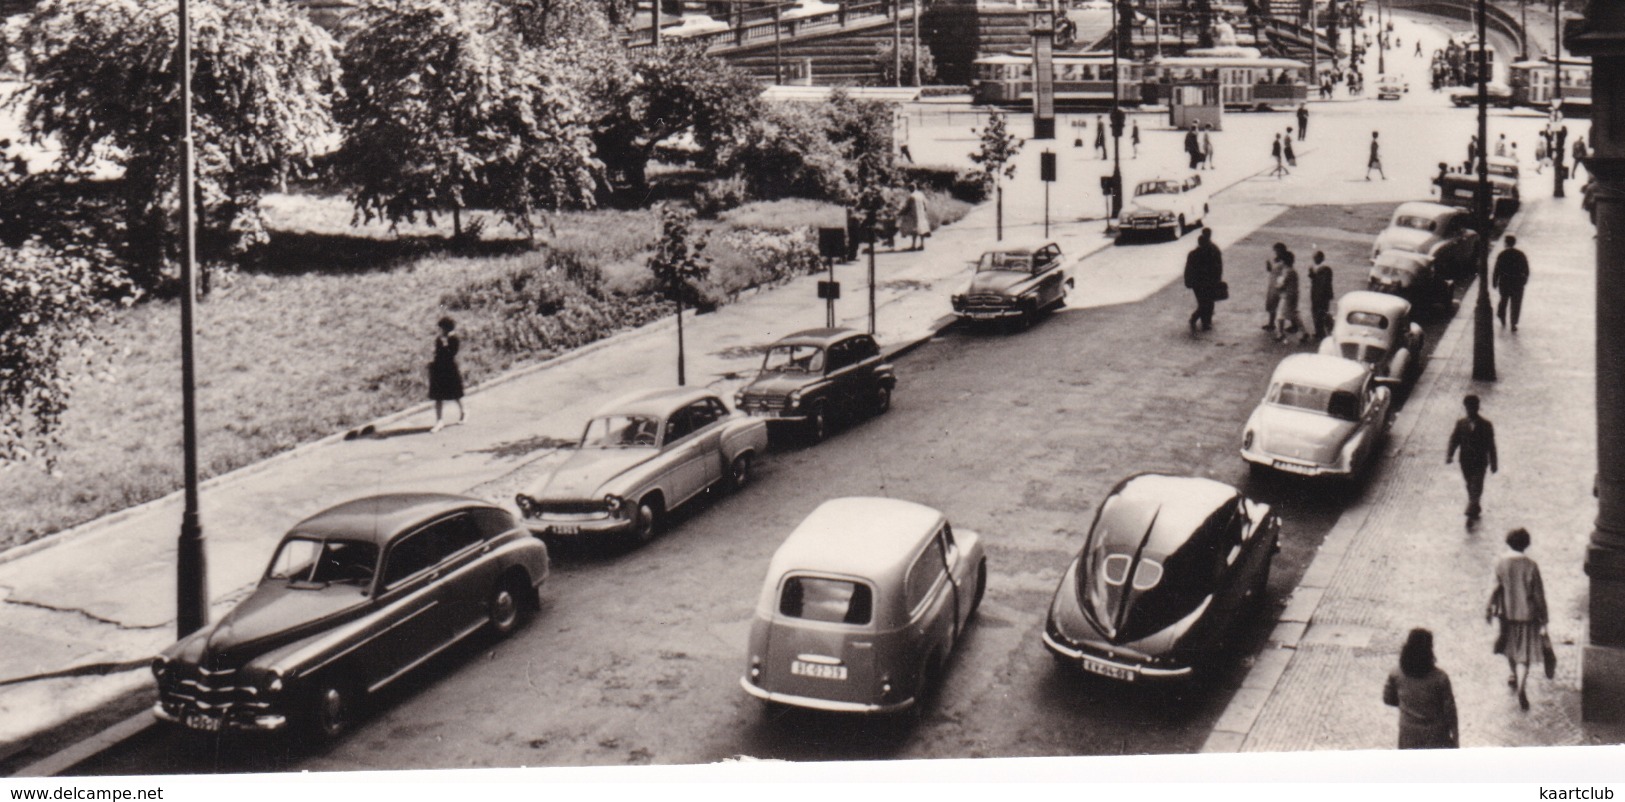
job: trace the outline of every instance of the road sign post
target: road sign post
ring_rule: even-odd
[[[1050,185],[1057,179],[1057,167],[1056,154],[1046,149],[1040,156],[1040,167],[1041,179],[1044,183],[1045,196],[1044,213],[1044,237],[1049,237],[1050,219]]]

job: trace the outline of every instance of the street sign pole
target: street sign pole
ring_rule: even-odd
[[[1487,170],[1488,130],[1487,62],[1486,57],[1487,36],[1485,15],[1486,0],[1477,0],[1478,14],[1479,59],[1475,76],[1478,80],[1478,133],[1480,145],[1477,169],[1476,210],[1482,238],[1478,256],[1477,295],[1474,312],[1474,343],[1472,376],[1475,381],[1495,381],[1494,332],[1488,284],[1489,280],[1488,255],[1492,230],[1490,189]]]
[[[1057,179],[1057,158],[1055,153],[1047,149],[1040,154],[1040,169],[1041,179],[1044,184],[1045,197],[1044,212],[1044,236],[1048,238],[1050,230],[1050,192],[1051,184]]]

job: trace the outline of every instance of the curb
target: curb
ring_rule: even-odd
[[[1265,647],[1216,722],[1199,753],[1241,753],[1260,714],[1295,658],[1297,647],[1314,622],[1314,616],[1333,577],[1339,572],[1354,535],[1365,527],[1379,499],[1368,491],[1360,501],[1343,512],[1324,538],[1296,588],[1292,590]],[[1405,414],[1421,404],[1432,402],[1445,371],[1440,366],[1455,362],[1474,323],[1470,304],[1463,303],[1448,326],[1406,402],[1406,408],[1384,447],[1384,458],[1403,452],[1413,438],[1421,414]],[[1515,235],[1522,226],[1524,207],[1520,208],[1501,233]],[[1478,291],[1476,283],[1463,300],[1473,299]]]
[[[53,777],[127,740],[135,737],[155,727],[158,722],[149,710],[143,711],[61,751],[48,756],[24,767],[10,776],[18,778],[30,778]]]

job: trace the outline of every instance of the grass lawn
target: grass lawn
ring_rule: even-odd
[[[645,254],[657,236],[658,218],[651,210],[559,214],[532,246],[493,218],[476,253],[457,255],[444,250],[443,229],[403,226],[397,237],[381,225],[350,226],[351,208],[342,198],[282,195],[266,199],[273,237],[270,257],[257,267],[215,273],[212,292],[196,309],[201,465],[207,478],[414,404],[426,396],[424,372],[445,301],[469,287],[524,271],[545,272],[551,263],[548,247],[598,266],[608,288],[635,293],[646,279]],[[4,503],[0,505],[0,550],[174,491],[180,487],[179,304],[174,301],[151,301],[111,314],[104,324],[115,350],[112,380],[77,379],[61,428],[63,443],[54,477],[26,466],[3,472]],[[781,201],[743,206],[709,227],[719,265],[712,271],[711,292],[722,297],[755,281],[773,280],[773,270],[751,262],[805,233],[781,236],[763,251],[759,229],[786,230],[841,222],[840,207],[803,201]],[[546,359],[552,351],[502,350],[483,334],[512,324],[485,306],[455,313],[466,344],[459,361],[471,387],[521,363]],[[970,207],[941,197],[932,206],[957,219]]]

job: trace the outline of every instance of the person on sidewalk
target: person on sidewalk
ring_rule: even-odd
[[[1480,399],[1476,394],[1468,394],[1462,399],[1466,415],[1457,421],[1449,440],[1446,463],[1450,464],[1455,459],[1456,453],[1460,451],[1460,465],[1466,486],[1469,500],[1464,513],[1469,521],[1477,519],[1481,513],[1481,503],[1486,467],[1490,473],[1498,472],[1498,459],[1492,423],[1479,415]]]
[[[1382,179],[1386,181],[1386,177],[1382,164],[1380,156],[1379,135],[1378,131],[1373,131],[1369,152],[1367,172],[1365,177],[1368,182],[1370,179],[1370,173],[1372,169],[1377,170]]]
[[[1301,141],[1306,140],[1309,115],[1306,103],[1301,103],[1296,112],[1296,116],[1298,125],[1298,139]]]
[[[1537,174],[1543,174],[1544,170],[1550,163],[1549,145],[1548,138],[1543,134],[1537,137],[1535,154],[1537,165]]]
[[[1470,137],[1467,150],[1467,160],[1465,164],[1464,171],[1469,172],[1474,171],[1478,157],[1479,143],[1476,134]]]
[[[1505,540],[1510,550],[1497,561],[1494,570],[1496,585],[1486,608],[1486,622],[1496,618],[1501,626],[1494,652],[1505,655],[1509,666],[1508,686],[1516,692],[1520,707],[1529,710],[1526,688],[1531,663],[1543,656],[1543,638],[1546,634],[1548,613],[1542,580],[1538,564],[1524,553],[1532,541],[1527,529],[1518,528],[1510,531]]]
[[[1383,692],[1383,703],[1399,709],[1398,749],[1459,748],[1458,716],[1448,675],[1436,666],[1431,631],[1421,628],[1411,630],[1401,651],[1398,666],[1389,673]]]
[[[1287,127],[1283,142],[1283,155],[1289,167],[1296,167],[1297,165],[1293,143],[1293,131],[1292,127]]]
[[[1201,138],[1202,162],[1203,168],[1209,170],[1216,169],[1214,148],[1211,136],[1212,126],[1204,123]]]
[[[1498,138],[1494,148],[1494,156],[1499,157],[1506,157],[1508,154],[1508,147],[1505,133],[1501,133]]]
[[[1286,340],[1286,335],[1296,332],[1300,334],[1300,342],[1307,342],[1310,336],[1301,318],[1300,305],[1300,280],[1294,264],[1295,259],[1283,260],[1282,267],[1276,273],[1278,284],[1278,309],[1276,317],[1280,328],[1275,334],[1275,338],[1278,342]]]
[[[1141,137],[1140,130],[1136,119],[1131,122],[1131,136],[1132,158],[1138,159],[1138,150],[1141,143]]]
[[[1198,169],[1202,162],[1202,148],[1199,138],[1197,124],[1192,122],[1185,137],[1184,148],[1189,157],[1189,169]]]
[[[1097,115],[1096,135],[1094,145],[1094,150],[1099,154],[1097,158],[1104,159],[1108,158],[1108,153],[1106,141],[1106,126],[1102,116]]]
[[[1583,136],[1578,136],[1574,142],[1572,152],[1573,156],[1574,166],[1571,171],[1571,177],[1577,179],[1581,170],[1590,156],[1588,147]]]
[[[930,236],[931,226],[926,199],[917,184],[912,184],[899,218],[899,230],[902,235],[911,237],[910,250],[923,250],[925,239]]]
[[[1267,321],[1261,328],[1265,331],[1274,333],[1276,329],[1277,314],[1280,300],[1280,272],[1295,261],[1295,257],[1287,248],[1284,243],[1276,242],[1273,247],[1273,257],[1266,261],[1266,286],[1265,309],[1268,316]]]
[[[429,395],[435,405],[435,420],[430,433],[437,433],[444,428],[443,406],[446,401],[455,401],[460,414],[455,425],[463,424],[466,420],[466,411],[462,402],[464,391],[463,381],[456,361],[460,346],[460,339],[455,333],[455,323],[451,317],[442,317],[437,324],[439,332],[435,337],[432,361],[428,367]]]
[[[1516,236],[1508,234],[1504,239],[1505,246],[1497,257],[1492,275],[1492,287],[1499,290],[1499,299],[1497,307],[1497,316],[1504,327],[1508,324],[1508,308],[1510,304],[1510,322],[1512,331],[1517,331],[1524,289],[1530,274],[1530,266],[1526,255],[1516,247]]]
[[[1195,332],[1199,323],[1202,331],[1211,331],[1215,302],[1224,299],[1223,286],[1223,265],[1222,252],[1212,241],[1212,229],[1204,227],[1199,237],[1197,246],[1188,254],[1184,274],[1184,285],[1193,291],[1197,305],[1189,319],[1190,331]]]
[[[1272,146],[1271,155],[1275,162],[1275,166],[1270,175],[1280,178],[1288,174],[1284,161],[1284,151],[1280,134],[1276,134]]]
[[[1312,258],[1312,265],[1307,269],[1310,285],[1311,314],[1315,330],[1314,336],[1317,340],[1330,334],[1334,323],[1330,309],[1333,297],[1333,275],[1330,266],[1325,263],[1325,253],[1317,249]]]

